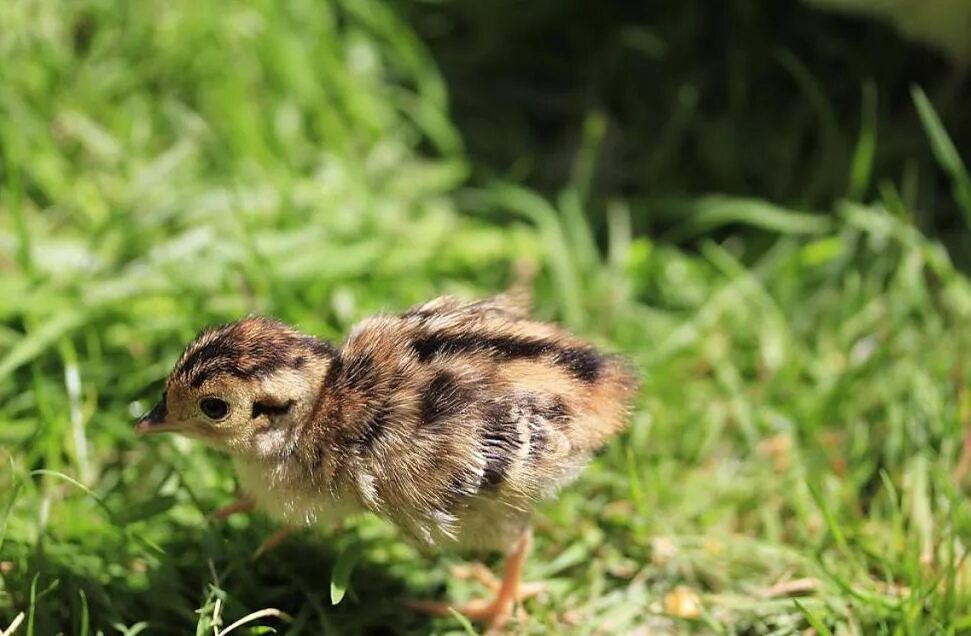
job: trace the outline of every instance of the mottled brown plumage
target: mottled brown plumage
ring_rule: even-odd
[[[625,426],[635,383],[630,367],[619,357],[606,355],[557,326],[530,320],[527,310],[506,296],[470,303],[445,296],[396,315],[378,315],[356,325],[340,349],[271,319],[253,317],[202,332],[183,354],[167,380],[162,402],[137,424],[142,432],[173,430],[200,439],[232,454],[242,485],[260,508],[289,525],[317,524],[366,510],[381,515],[421,544],[508,550],[528,530],[530,506],[572,480],[593,453]]]

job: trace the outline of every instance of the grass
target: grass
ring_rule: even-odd
[[[253,311],[269,313],[336,340],[362,315],[405,307],[442,291],[476,296],[501,290],[522,257],[540,262],[536,310],[633,359],[644,385],[630,430],[596,459],[577,484],[538,510],[536,547],[526,575],[550,582],[547,597],[528,603],[524,633],[684,633],[951,634],[971,631],[971,565],[966,558],[971,527],[961,444],[971,419],[966,362],[971,286],[942,245],[921,233],[906,185],[872,178],[881,131],[869,123],[845,137],[848,193],[827,215],[809,215],[760,195],[687,197],[665,203],[678,213],[664,237],[646,233],[637,196],[594,201],[604,122],[588,117],[568,180],[544,195],[503,180],[467,179],[480,169],[449,113],[450,91],[414,30],[379,0],[214,3],[164,2],[121,4],[50,1],[18,4],[0,15],[0,273],[0,632],[16,622],[16,634],[215,633],[266,633],[263,625],[287,634],[463,633],[471,627],[454,618],[429,620],[401,611],[401,596],[470,596],[476,589],[446,575],[466,554],[419,554],[379,520],[361,519],[341,531],[307,531],[257,559],[252,554],[274,526],[260,515],[213,523],[205,515],[229,500],[235,485],[228,461],[179,439],[134,440],[130,419],[149,405],[181,347],[202,326]],[[928,128],[922,143],[938,157],[956,208],[967,210],[967,171],[927,97],[916,88],[910,112]],[[588,221],[602,203],[602,224]],[[761,162],[767,180],[777,165]]]

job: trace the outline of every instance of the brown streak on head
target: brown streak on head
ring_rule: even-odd
[[[213,377],[226,375],[246,380],[266,377],[282,368],[300,369],[310,358],[332,358],[337,351],[329,343],[300,333],[281,322],[260,316],[251,316],[236,322],[203,330],[187,348],[176,365],[170,379],[197,388]]]

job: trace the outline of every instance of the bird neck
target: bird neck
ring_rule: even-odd
[[[332,359],[320,355],[308,360],[298,369],[281,370],[261,382],[253,399],[254,403],[269,404],[268,424],[258,427],[248,440],[240,440],[240,447],[232,450],[234,455],[255,460],[275,461],[288,459],[299,451],[307,430],[311,427],[323,392]]]

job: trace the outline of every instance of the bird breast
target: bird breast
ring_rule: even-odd
[[[260,509],[273,518],[287,525],[296,526],[331,525],[363,511],[356,498],[343,496],[315,486],[308,478],[306,471],[296,462],[285,459],[273,461],[235,458],[234,463],[242,490],[252,496]]]

